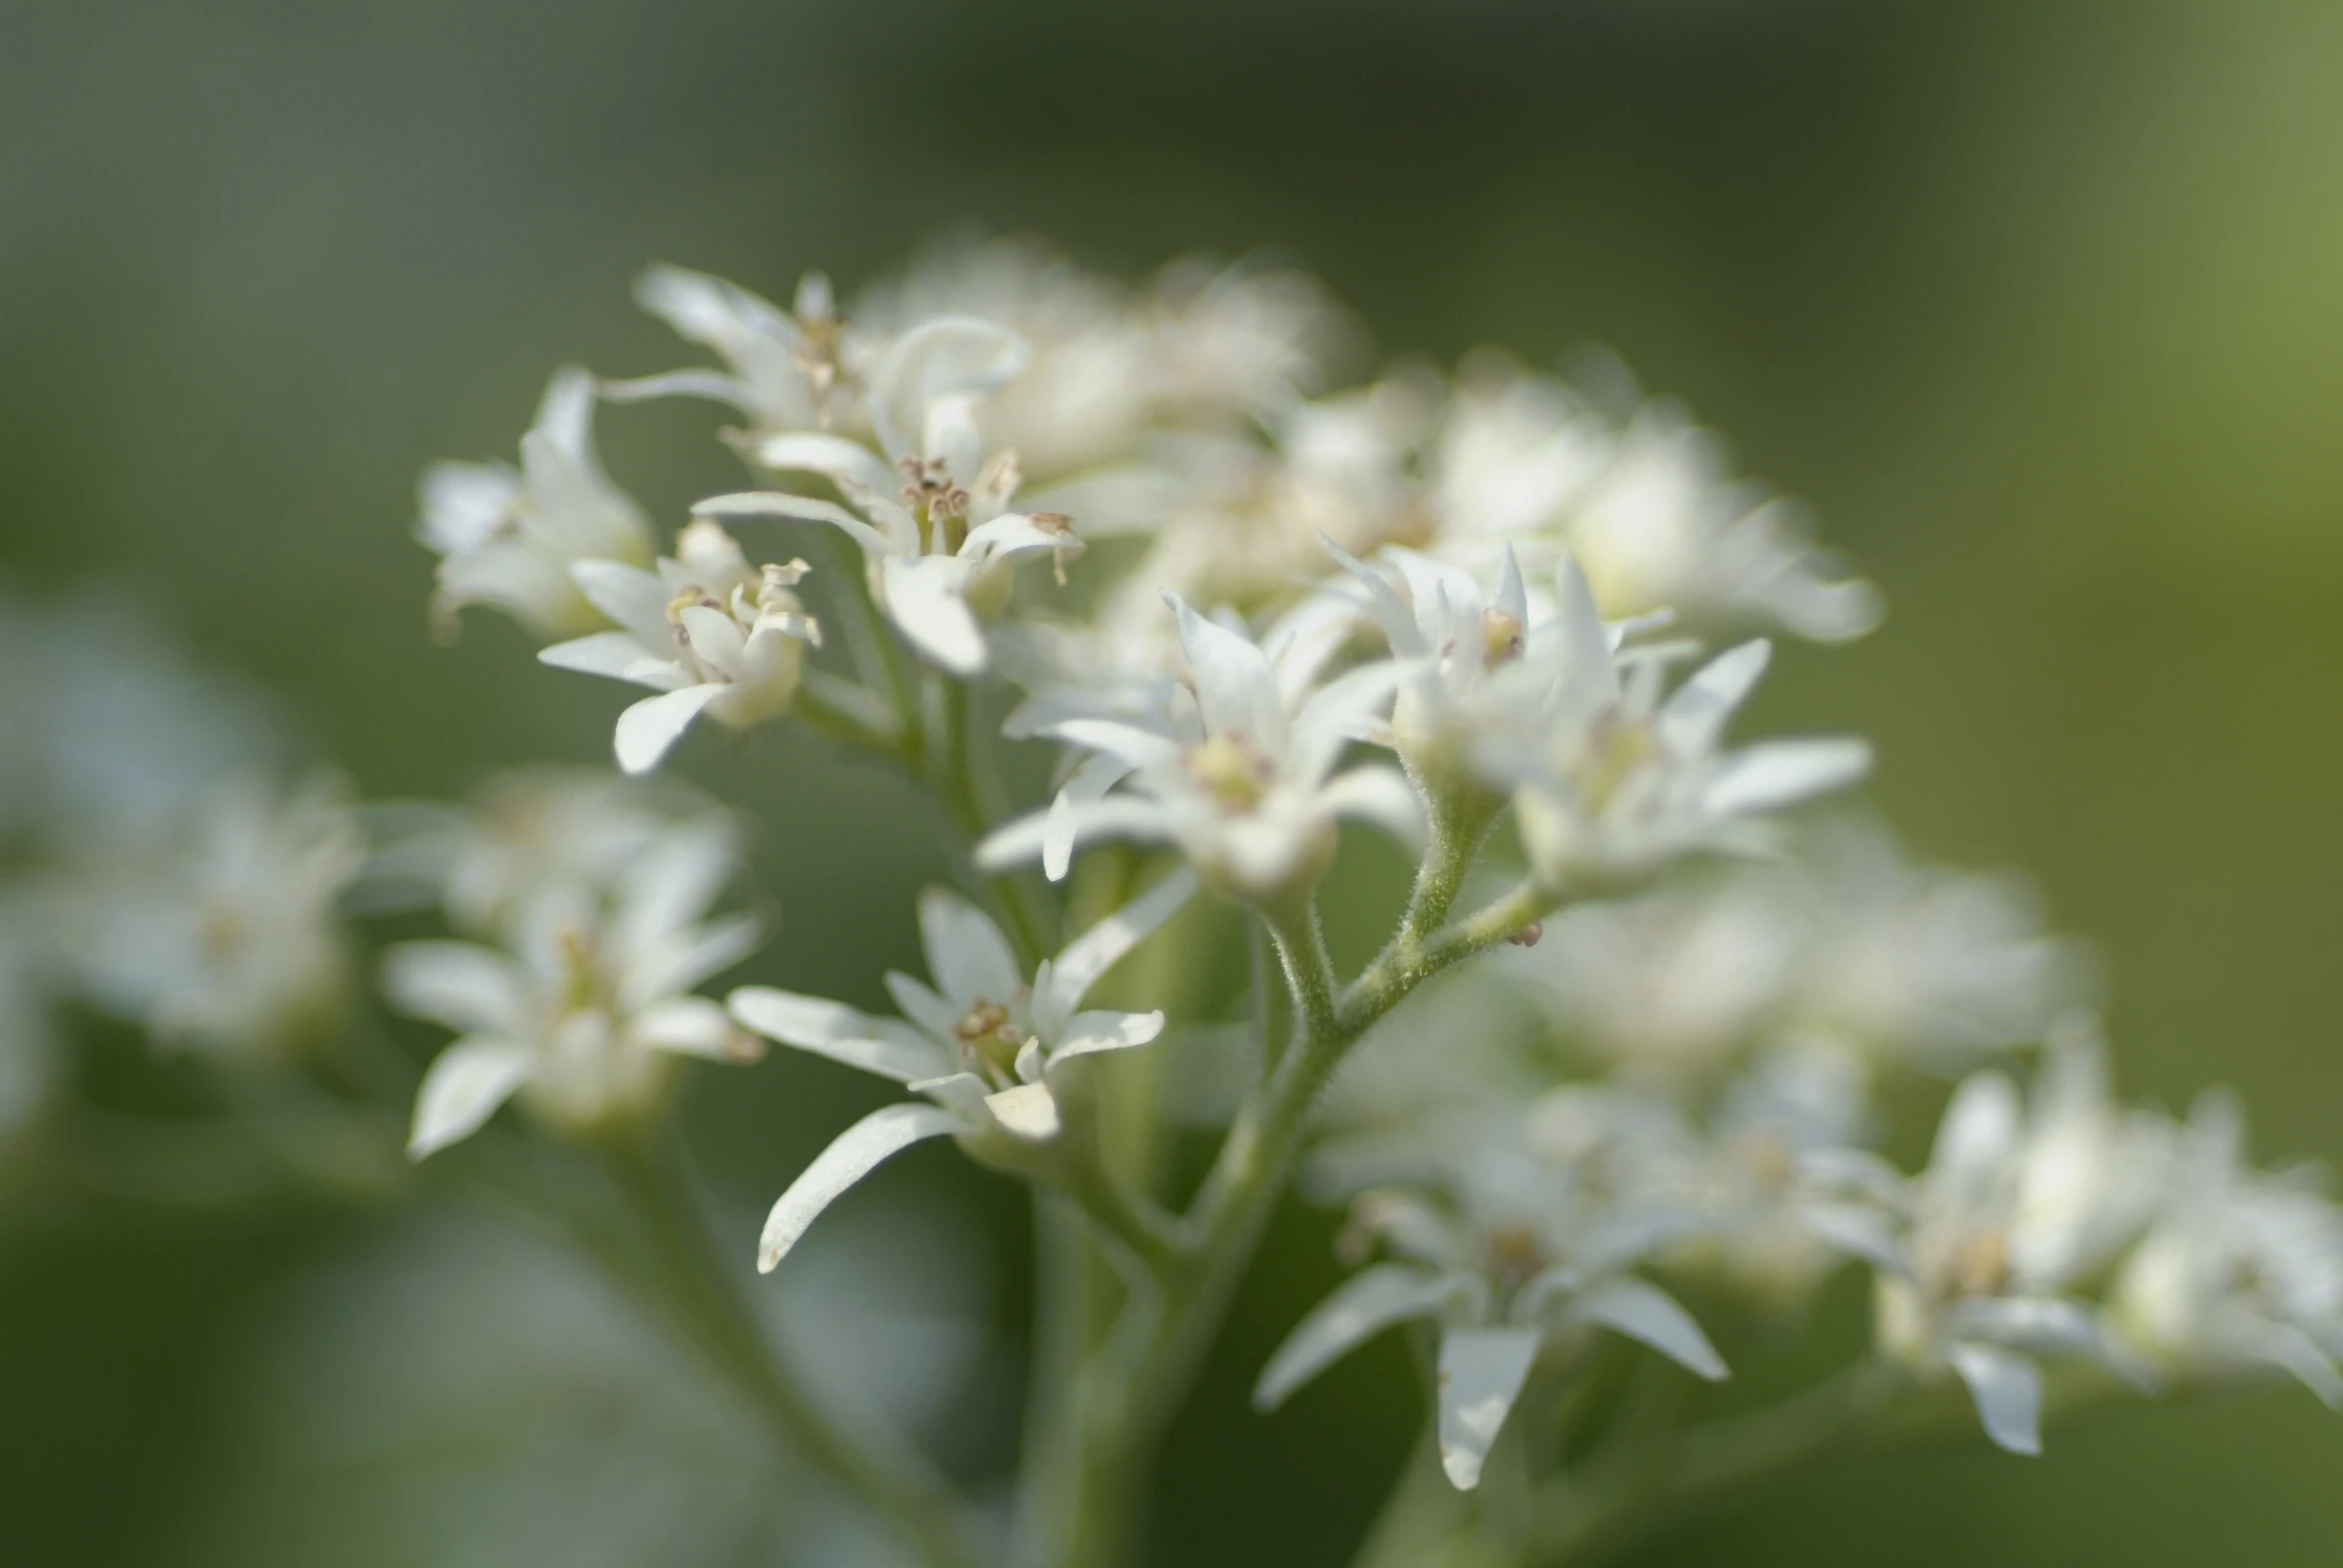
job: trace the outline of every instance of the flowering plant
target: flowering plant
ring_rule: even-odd
[[[137,627],[11,607],[0,631],[47,671],[21,689],[78,721],[14,713],[0,921],[0,1134],[76,1127],[52,1019],[72,999],[126,1019],[241,1086],[220,1114],[256,1120],[278,1176],[391,1197],[433,1177],[537,1215],[620,1281],[766,1424],[795,1484],[820,1491],[896,1561],[1114,1566],[1136,1558],[1155,1458],[1285,1195],[1345,1206],[1343,1281],[1257,1370],[1256,1403],[1270,1412],[1371,1337],[1404,1326],[1422,1348],[1426,1438],[1365,1545],[1362,1561],[1567,1563],[1737,1481],[1845,1442],[1952,1420],[2021,1455],[2074,1403],[2280,1373],[2343,1405],[2343,1216],[2306,1173],[2251,1170],[2235,1106],[2209,1094],[2183,1122],[2114,1104],[2087,968],[2008,881],[1913,866],[1868,818],[1805,809],[1862,782],[1871,752],[1855,738],[1732,738],[1779,635],[1836,645],[1869,631],[1882,611],[1776,500],[1731,479],[1715,439],[1666,402],[1613,413],[1574,386],[1491,357],[1336,391],[1325,368],[1348,326],[1310,283],[1272,270],[1178,268],[1128,292],[1017,245],[929,262],[847,311],[817,276],[783,309],[721,280],[655,268],[640,302],[720,363],[624,381],[558,371],[513,465],[439,464],[420,486],[442,635],[475,607],[509,614],[551,665],[648,689],[613,715],[615,768],[509,775],[467,807],[360,805],[330,776],[288,783],[221,692],[172,693],[106,727],[75,691],[164,680]],[[1034,1193],[1042,1272],[1023,1465],[1006,1501],[954,1489],[917,1441],[840,1398],[765,1321],[744,1265],[786,1274],[867,1173],[912,1144],[936,1139]],[[925,975],[886,974],[891,1014],[760,985],[708,990],[763,942],[761,914],[717,913],[744,863],[742,817],[677,783],[702,720],[735,732],[795,724],[915,782],[952,847],[955,882],[917,900]],[[778,1194],[759,1238],[708,1211],[671,1138],[672,1086],[693,1061],[781,1072],[775,1044],[895,1082],[906,1095],[851,1124]],[[700,500],[668,538],[601,466],[593,430],[604,407],[666,396],[723,403],[746,484]],[[1707,1392],[1851,1270],[1870,1276],[1871,1343],[1828,1381],[1755,1408]],[[1372,956],[1339,966],[1320,915],[1349,822],[1401,846],[1414,874]],[[430,907],[450,931],[382,954],[381,995],[447,1037],[420,1072],[357,1015],[352,918]],[[1950,1085],[1926,1166],[1902,1171],[1894,1116]],[[1214,995],[1202,951],[1234,927],[1252,958],[1241,995]],[[1157,1154],[1174,1132],[1210,1143],[1200,1176],[1183,1183]],[[1048,788],[1015,796],[1012,748],[1056,759]],[[56,656],[69,623],[104,656]]]

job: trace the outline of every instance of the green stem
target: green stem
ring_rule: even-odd
[[[651,1267],[630,1279],[772,1423],[795,1453],[823,1470],[867,1507],[876,1519],[898,1530],[928,1568],[976,1568],[981,1560],[966,1536],[953,1497],[907,1445],[848,1430],[802,1388],[753,1312],[724,1253],[717,1247],[674,1148],[664,1139],[621,1143],[608,1150],[608,1166],[630,1207],[636,1246]]]

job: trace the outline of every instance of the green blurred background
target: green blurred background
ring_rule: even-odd
[[[1753,722],[1862,730],[1881,745],[1877,799],[1927,855],[2031,868],[2062,925],[2095,937],[2111,978],[2123,1088],[2176,1107],[2210,1078],[2245,1093],[2261,1155],[2343,1156],[2343,7],[2228,4],[1871,6],[1772,0],[1265,0],[762,5],[686,0],[305,2],[0,0],[0,561],[21,587],[118,578],[207,658],[266,679],[310,739],[378,795],[455,794],[499,764],[603,755],[614,693],[537,669],[510,626],[478,616],[451,650],[425,637],[428,557],[408,540],[414,475],[431,457],[508,455],[550,366],[664,370],[677,352],[627,301],[629,279],[653,258],[720,272],[773,295],[818,265],[849,290],[939,231],[1043,232],[1088,265],[1136,275],[1178,253],[1270,251],[1320,273],[1391,352],[1450,358],[1492,340],[1538,363],[1597,340],[1732,436],[1746,467],[1799,495],[1891,595],[1887,628],[1848,651],[1794,650]],[[202,1224],[25,1225],[0,1232],[0,1557],[12,1563],[170,1564],[223,1484],[251,1315],[357,1223],[314,1212]],[[1648,1563],[2332,1563],[2343,1425],[2288,1386],[2197,1406],[2137,1407],[2054,1433],[2038,1463],[1961,1446],[1838,1465],[1649,1545]],[[1323,1218],[1286,1216],[1165,1471],[1160,1561],[1306,1566],[1342,1562],[1413,1429],[1404,1357],[1386,1344],[1268,1423],[1242,1410],[1243,1380],[1300,1306],[1333,1277]],[[873,1001],[878,970],[912,958],[907,900],[935,857],[888,817],[903,798],[787,739],[692,746],[685,769],[764,819],[762,879],[784,915],[759,977]],[[723,1190],[760,1202],[872,1094],[849,1074],[775,1069],[697,1082],[690,1111]],[[664,514],[735,477],[702,409],[676,404],[603,421],[611,466]],[[1020,1245],[1014,1194],[940,1154],[884,1179]]]

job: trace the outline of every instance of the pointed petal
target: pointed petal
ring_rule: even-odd
[[[1693,1316],[1666,1291],[1643,1280],[1622,1276],[1597,1284],[1573,1298],[1568,1309],[1571,1317],[1600,1324],[1652,1347],[1706,1379],[1716,1381],[1730,1376],[1724,1361]]]
[[[874,1020],[841,1003],[798,995],[767,987],[742,987],[729,994],[727,1009],[738,1024],[764,1038],[910,1085],[949,1072],[953,1064],[941,1044],[904,1029],[900,1034],[881,1027],[888,1021]]]
[[[1355,768],[1329,781],[1319,792],[1319,805],[1338,816],[1368,821],[1384,829],[1404,844],[1417,847],[1424,841],[1425,825],[1422,805],[1413,785],[1396,769],[1378,763]]]
[[[1680,756],[1702,755],[1714,749],[1727,723],[1748,697],[1770,662],[1773,647],[1767,640],[1759,639],[1741,644],[1710,661],[1688,678],[1662,705],[1657,723],[1671,750]]]
[[[933,980],[947,1003],[964,1010],[983,1000],[1006,1006],[1025,988],[1025,977],[999,927],[965,897],[947,888],[929,887],[918,898],[918,916],[923,946]]]
[[[1034,1012],[1046,1035],[1055,1035],[1096,983],[1139,944],[1166,924],[1195,894],[1198,884],[1193,871],[1181,867],[1075,939],[1053,962],[1048,986],[1036,994]]]
[[[847,533],[869,556],[883,556],[893,551],[906,554],[918,552],[917,535],[905,540],[891,539],[887,532],[833,502],[772,491],[732,492],[708,497],[693,505],[694,516],[715,517],[769,516],[828,523]]]
[[[663,580],[655,574],[617,560],[587,559],[570,562],[569,574],[578,589],[594,607],[636,638],[646,649],[663,645],[669,637],[666,609],[670,594]]]
[[[1982,1344],[1963,1342],[1947,1347],[1947,1358],[1969,1389],[1987,1436],[1998,1446],[2017,1455],[2038,1456],[2041,1450],[2039,1427],[2041,1399],[2041,1373],[2035,1363],[2021,1355]]]
[[[630,632],[611,631],[591,634],[546,646],[538,651],[537,659],[546,665],[668,690],[690,682],[676,662],[656,657]]]
[[[760,1237],[758,1264],[760,1273],[772,1270],[826,1207],[888,1158],[918,1142],[951,1133],[956,1125],[950,1113],[925,1103],[885,1106],[862,1119],[835,1140],[784,1192],[769,1214]]]
[[[1460,1490],[1476,1489],[1487,1456],[1536,1357],[1541,1337],[1537,1330],[1524,1328],[1451,1328],[1443,1332],[1439,1354],[1437,1431],[1442,1465],[1451,1483]]]
[[[1102,751],[1085,758],[1053,800],[1049,810],[1043,854],[1044,875],[1052,882],[1062,881],[1070,869],[1074,843],[1075,807],[1101,798],[1133,771],[1130,763],[1122,757]]]
[[[897,971],[889,971],[881,978],[904,1018],[924,1032],[942,1041],[950,1040],[955,1029],[966,1016],[966,1009],[956,1008],[923,982]]]
[[[881,564],[883,596],[889,617],[920,652],[950,673],[965,679],[983,671],[988,655],[983,628],[964,596],[966,564],[953,557],[923,556],[913,560],[890,554]]]
[[[765,436],[754,448],[758,464],[774,470],[811,472],[839,480],[847,486],[878,494],[890,493],[900,481],[883,457],[858,441],[831,434],[816,432],[789,432]]]
[[[1364,586],[1369,596],[1369,607],[1393,654],[1403,658],[1427,658],[1433,651],[1425,639],[1412,608],[1383,574],[1378,572],[1322,534],[1318,543],[1341,567]]]
[[[1265,654],[1248,639],[1201,616],[1175,595],[1166,594],[1178,619],[1179,634],[1206,729],[1212,733],[1238,732],[1275,757],[1286,750],[1285,720],[1274,672]]]
[[[702,996],[665,997],[636,1015],[633,1037],[645,1046],[676,1054],[723,1062],[749,1061],[762,1052],[755,1041],[747,1039],[733,1024],[720,1004]]]
[[[1774,810],[1850,786],[1870,773],[1873,755],[1867,742],[1855,739],[1819,739],[1769,742],[1740,750],[1723,758],[1701,795],[1702,811],[1709,816],[1721,818]]]
[[[1153,800],[1130,795],[1113,795],[1089,805],[1073,807],[1076,845],[1096,839],[1116,838],[1158,841],[1171,835],[1171,820],[1164,806]],[[1045,811],[1032,813],[1001,826],[978,845],[976,859],[981,869],[999,871],[1040,860],[1049,830],[1049,814]]]
[[[703,710],[730,687],[719,682],[687,687],[638,701],[621,712],[614,735],[614,756],[623,772],[639,775],[654,770]]]
[[[1455,1278],[1388,1261],[1374,1265],[1348,1278],[1312,1310],[1293,1330],[1265,1364],[1252,1391],[1252,1403],[1257,1410],[1270,1411],[1326,1367],[1390,1325],[1408,1319],[1440,1314],[1455,1295]]]
[[[384,957],[382,979],[385,994],[399,1012],[445,1025],[451,1030],[517,1037],[528,1034],[529,982],[518,964],[504,953],[475,944],[451,941],[415,941],[392,946]]]
[[[531,1048],[514,1040],[472,1035],[455,1041],[440,1052],[427,1070],[418,1091],[407,1149],[408,1159],[418,1161],[476,1132],[529,1077],[536,1057]]]
[[[1089,1054],[1136,1048],[1149,1044],[1161,1036],[1167,1017],[1162,1012],[1134,1013],[1093,1011],[1076,1014],[1050,1052],[1050,1065]]]

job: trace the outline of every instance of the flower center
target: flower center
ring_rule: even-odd
[[[1990,1297],[2005,1292],[2011,1281],[2011,1268],[2006,1234],[1996,1228],[1975,1231],[1960,1238],[1951,1249],[1945,1260],[1943,1275],[1948,1294],[1956,1297]]]
[[[1224,812],[1231,815],[1253,810],[1260,802],[1274,773],[1274,764],[1266,754],[1235,731],[1221,731],[1184,750],[1182,760],[1191,778],[1214,797]]]
[[[1007,1006],[980,998],[968,1014],[952,1027],[953,1038],[966,1068],[1004,1088],[1016,1081],[1015,1062],[1027,1039]]]
[[[1508,1290],[1516,1288],[1549,1265],[1545,1248],[1534,1230],[1527,1225],[1510,1224],[1491,1228],[1482,1239],[1483,1262],[1490,1275]]]
[[[1491,669],[1521,655],[1526,644],[1523,623],[1504,611],[1492,607],[1485,610],[1482,618],[1483,652],[1485,665]]]
[[[897,463],[906,481],[900,494],[919,522],[925,547],[932,553],[950,553],[958,548],[965,533],[965,521],[971,502],[970,492],[953,481],[943,458],[922,459],[906,456]]]

